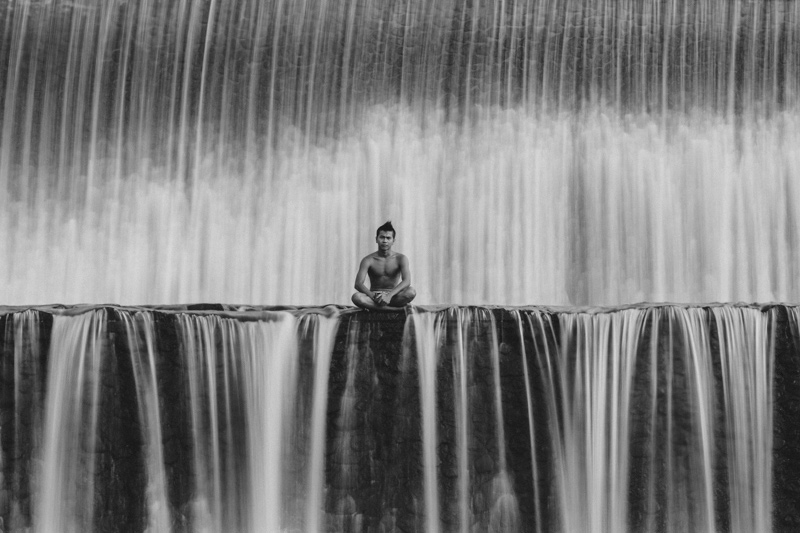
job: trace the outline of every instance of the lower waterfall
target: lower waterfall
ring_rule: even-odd
[[[622,532],[792,532],[800,521],[800,438],[797,434],[800,367],[800,307],[780,305],[662,305],[600,309],[461,307],[414,307],[406,313],[368,313],[346,308],[270,308],[211,305],[158,307],[64,306],[0,309],[1,439],[0,515],[3,531],[70,532],[474,531],[591,533]]]

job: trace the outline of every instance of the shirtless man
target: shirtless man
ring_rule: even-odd
[[[378,250],[362,259],[355,280],[355,289],[359,292],[353,293],[352,300],[355,305],[362,308],[375,311],[402,311],[404,306],[411,302],[417,294],[410,284],[410,273],[408,260],[405,255],[392,251],[396,233],[390,221],[379,227],[376,233],[376,242],[378,246]],[[370,289],[365,284],[365,279],[368,274],[370,282]]]

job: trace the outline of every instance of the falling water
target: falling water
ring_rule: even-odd
[[[258,320],[241,321],[213,316],[178,315],[188,372],[193,452],[194,492],[188,519],[191,531],[274,531],[303,527],[303,519],[309,519],[308,531],[312,531],[321,509],[323,440],[325,433],[320,394],[325,391],[336,316],[306,315],[297,320],[292,314],[280,313]],[[301,357],[297,349],[309,342],[313,343],[306,357]]]
[[[559,516],[553,516],[554,530],[574,532],[643,531],[772,531],[772,486],[772,372],[774,313],[742,308],[714,308],[711,317],[701,309],[662,308],[643,314],[640,309],[600,315],[566,315],[555,321],[543,313],[518,313],[521,327],[540,339],[535,344],[534,366],[543,372],[538,378],[525,377],[541,384],[546,392],[546,430],[552,440],[552,473]],[[726,471],[730,492],[721,499],[719,493],[720,471]],[[727,454],[718,454],[718,435],[727,435]],[[533,473],[538,495],[545,490],[541,474]],[[530,427],[540,426],[531,407]],[[560,350],[551,352],[560,329]],[[712,352],[712,344],[719,343],[719,360]],[[712,342],[712,322],[719,336]],[[537,507],[537,518],[548,511]],[[721,384],[714,374],[722,373]]]
[[[420,390],[423,421],[423,455],[425,477],[426,531],[442,530],[439,508],[441,498],[451,520],[445,520],[444,529],[464,532],[476,529],[490,531],[519,531],[518,504],[510,482],[506,458],[506,446],[500,379],[499,346],[493,315],[486,309],[451,309],[442,313],[413,315],[413,333],[419,366]],[[454,457],[437,458],[437,444],[441,439],[452,444]],[[437,383],[443,379],[436,375],[440,372],[450,373],[452,381],[444,393],[437,392]],[[442,428],[443,436],[436,429],[437,423],[451,418],[447,429]],[[457,479],[454,488],[438,477]]]
[[[168,506],[166,465],[161,444],[163,438],[161,429],[162,425],[158,402],[157,364],[156,357],[157,352],[152,314],[144,313],[120,315],[125,327],[133,368],[139,415],[144,430],[145,460],[148,481],[145,498],[148,518],[147,530],[153,533],[161,533],[169,531],[171,526],[171,519]]]
[[[96,457],[91,453],[97,439],[100,381],[99,376],[105,337],[105,314],[102,310],[96,313],[87,313],[72,317],[56,317],[53,324],[51,362],[48,369],[47,398],[44,421],[43,438],[44,447],[41,459],[40,495],[36,498],[35,519],[37,530],[47,533],[93,531]]]
[[[770,531],[772,523],[772,459],[773,437],[770,432],[763,433],[762,438],[754,439],[750,432],[773,426],[772,406],[774,374],[774,360],[768,355],[773,348],[774,326],[765,316],[750,312],[744,313],[733,313],[728,309],[714,309],[715,320],[720,336],[720,355],[722,364],[723,384],[728,400],[726,404],[726,421],[729,425],[731,436],[727,443],[730,460],[731,522],[731,529],[742,531]],[[742,350],[747,355],[741,356]]]
[[[324,485],[324,462],[326,442],[326,423],[328,392],[328,378],[335,334],[338,320],[325,320],[317,323],[317,333],[314,338],[314,371],[313,406],[311,416],[310,464],[308,470],[308,479],[306,493],[307,500],[305,518],[306,531],[320,531],[324,515],[323,511]]]
[[[426,514],[425,527],[426,531],[435,531],[441,529],[439,506],[437,474],[439,469],[436,448],[438,441],[436,427],[436,371],[438,360],[437,347],[439,343],[440,328],[436,328],[435,321],[442,318],[434,314],[414,315],[414,332],[416,343],[416,352],[424,355],[419,357],[420,403],[422,407],[423,423],[423,447],[425,510]],[[468,482],[466,469],[459,469],[460,489]],[[460,456],[465,454],[466,439],[462,439],[460,448]],[[462,525],[462,531],[467,526]],[[460,438],[463,432],[459,431]]]
[[[800,295],[798,246],[800,142],[800,4],[790,0],[563,0],[378,1],[190,0],[166,2],[12,0],[0,13],[0,301],[9,304],[105,302],[128,304],[212,301],[270,304],[347,303],[357,260],[372,248],[374,227],[391,217],[399,230],[397,248],[409,256],[420,303],[612,305],[645,301],[796,301]]]
[[[792,306],[707,305],[719,301],[793,302],[800,299],[800,186],[800,3],[792,0],[397,0],[244,0],[239,1],[9,0],[0,11],[0,297],[3,306],[88,302],[80,307],[0,308],[0,530],[66,532],[456,531],[784,533],[798,524],[796,382],[800,311]],[[348,303],[357,260],[371,249],[374,227],[391,217],[399,231],[397,247],[410,257],[418,304],[572,305],[568,308],[423,307],[383,317],[340,309],[252,307]],[[236,304],[191,311],[184,305],[205,300]],[[171,307],[117,307],[135,304],[182,304]],[[627,304],[668,301],[694,305]]]
[[[468,531],[584,533],[667,532],[763,533],[791,531],[797,518],[798,449],[795,403],[800,311],[794,307],[713,306],[704,308],[663,305],[578,312],[537,308],[416,308],[406,318],[328,309],[198,311],[115,307],[45,308],[0,313],[3,392],[0,522],[7,531],[146,531],[166,533],[234,531]]]
[[[121,527],[166,533],[173,531],[272,531],[303,526],[304,516],[308,521],[307,531],[316,530],[323,507],[326,386],[337,313],[324,314],[252,313],[243,320],[222,317],[186,315],[155,316],[150,312],[113,311],[123,327],[110,334],[113,323],[103,309],[55,315],[49,337],[50,349],[46,359],[37,352],[41,317],[31,310],[15,315],[12,341],[15,354],[13,370],[15,428],[32,434],[14,433],[13,467],[3,472],[16,471],[11,493],[13,510],[3,508],[3,518],[12,531],[22,531],[32,523],[38,532],[98,531]],[[174,319],[180,337],[173,338],[183,347],[165,358],[162,321]],[[34,370],[43,360],[49,360],[46,384],[35,384],[44,378]],[[120,490],[135,496],[114,496]],[[127,386],[124,367],[131,372]],[[298,368],[310,374],[300,378]],[[6,440],[10,426],[3,426]],[[18,447],[27,441],[29,450]]]

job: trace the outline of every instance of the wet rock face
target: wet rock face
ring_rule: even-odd
[[[0,384],[0,444],[2,448],[2,487],[0,491],[0,514],[7,529],[23,528],[29,523],[33,504],[32,494],[36,489],[37,465],[32,459],[41,449],[42,404],[44,400],[48,354],[53,317],[46,313],[28,311],[23,313],[27,319],[22,323],[16,323],[12,314],[0,316],[0,332],[2,339],[0,346]]]
[[[800,429],[800,361],[800,331],[797,326],[797,322],[790,319],[787,309],[782,307],[778,309],[775,327],[774,385],[775,395],[773,450],[774,450],[774,523],[775,531],[787,532],[800,530]]]
[[[590,516],[579,498],[603,501],[603,521],[636,531],[657,531],[682,520],[697,524],[713,521],[718,531],[732,531],[754,517],[737,512],[745,498],[760,506],[759,495],[746,487],[731,488],[745,475],[735,468],[739,446],[759,446],[758,434],[742,439],[728,392],[747,353],[723,358],[730,320],[712,309],[648,308],[624,314],[575,315],[563,312],[469,309],[442,311],[425,321],[399,313],[344,312],[334,330],[324,409],[319,512],[321,528],[330,531],[421,531],[429,527],[434,500],[436,521],[444,531],[459,530],[466,520],[470,529],[485,531],[556,531],[578,526]],[[205,526],[252,530],[258,523],[257,483],[252,484],[253,461],[271,445],[254,439],[248,418],[263,384],[245,385],[256,377],[249,365],[274,355],[271,345],[247,341],[263,320],[278,320],[278,315],[237,313],[203,305],[198,323],[203,342],[191,349],[176,310],[148,310],[135,339],[130,339],[132,310],[106,308],[96,396],[82,400],[97,422],[93,440],[74,452],[86,468],[75,487],[93,486],[92,508],[78,518],[98,532],[146,531],[161,508],[172,532],[193,531]],[[41,487],[50,358],[64,356],[51,340],[55,311],[36,310],[0,315],[0,515],[3,531],[34,526]],[[800,521],[800,330],[794,309],[781,306],[759,311],[763,318],[774,359],[772,372],[771,521],[774,532],[797,531]],[[302,529],[307,521],[312,453],[317,336],[310,323],[297,319],[292,350],[295,377],[284,407],[290,420],[273,429],[283,435],[278,502],[286,526]],[[152,366],[146,368],[158,409],[163,497],[152,477],[153,449],[137,377],[145,348],[152,353]],[[706,479],[712,480],[711,500],[704,501]],[[579,500],[564,499],[565,490]]]

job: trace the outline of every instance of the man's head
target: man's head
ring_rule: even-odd
[[[388,251],[394,243],[396,233],[390,221],[388,221],[378,228],[376,232],[376,243],[378,243],[380,249]]]
[[[376,233],[376,237],[378,237],[379,236],[381,232],[391,232],[391,235],[393,239],[397,236],[395,230],[392,225],[391,221],[387,221],[377,229]]]

